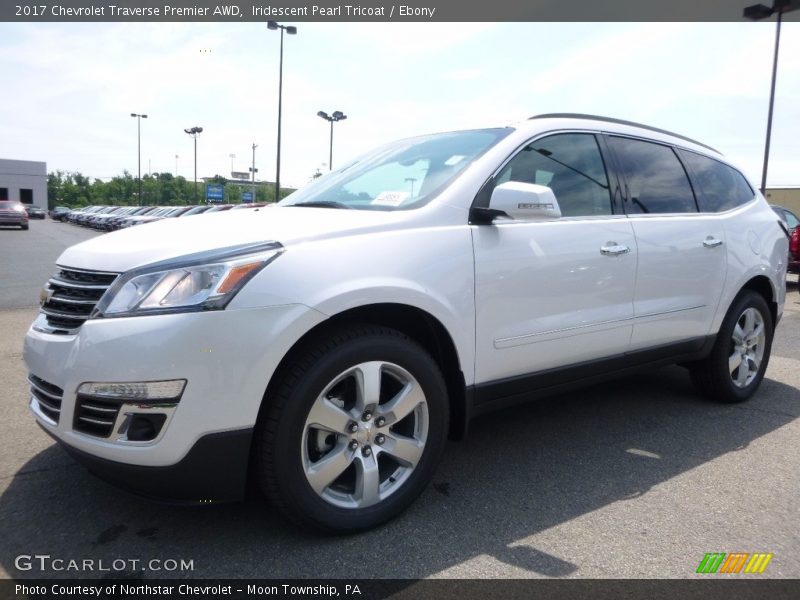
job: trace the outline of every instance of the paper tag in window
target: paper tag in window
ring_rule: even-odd
[[[444,162],[445,165],[449,166],[453,166],[459,163],[465,159],[466,157],[463,155],[453,155]]]
[[[398,191],[384,191],[371,201],[371,205],[377,205],[397,207],[407,198],[410,196],[410,192]]]

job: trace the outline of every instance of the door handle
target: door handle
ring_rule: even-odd
[[[707,248],[714,248],[719,246],[723,244],[723,240],[717,239],[712,236],[708,236],[703,242],[703,245]]]
[[[629,253],[631,249],[627,246],[622,245],[615,243],[617,242],[610,241],[600,248],[601,254],[607,256],[617,256]]]

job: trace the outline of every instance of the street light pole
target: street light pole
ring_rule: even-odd
[[[258,145],[254,143],[252,145],[252,156],[251,179],[251,184],[253,196],[253,202],[257,201],[256,200],[255,174],[256,173],[255,160],[255,151]]]
[[[183,130],[194,139],[194,176],[195,198],[195,203],[199,203],[199,197],[197,175],[197,138],[203,131],[202,127],[194,126],[196,127],[187,128]]]
[[[142,191],[141,168],[141,118],[147,118],[146,114],[131,113],[131,117],[137,118],[137,142],[138,164],[138,204],[142,206]]]
[[[330,122],[330,133],[329,156],[329,171],[332,170],[332,160],[333,138],[333,124],[336,122],[347,119],[346,115],[340,111],[334,111],[331,116],[323,111],[318,111],[317,116]]]
[[[775,42],[772,71],[765,145],[761,184],[761,193],[766,196],[766,187],[770,148],[776,84],[782,17],[783,13],[800,9],[800,0],[774,0],[772,7],[759,4],[746,7],[743,12],[744,17],[754,21],[761,20],[769,17],[777,12],[777,18]]]
[[[275,201],[280,201],[280,174],[281,152],[281,133],[282,111],[282,78],[283,56],[283,42],[284,30],[287,34],[294,35],[298,34],[296,26],[285,26],[273,21],[268,21],[267,26],[269,30],[280,30],[280,49],[279,72],[278,118],[277,137],[276,171],[275,194]]]

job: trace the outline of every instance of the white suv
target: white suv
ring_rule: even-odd
[[[295,523],[324,532],[349,532],[375,526],[404,510],[432,478],[447,438],[463,438],[470,418],[492,409],[648,367],[681,362],[706,396],[726,403],[747,400],[759,386],[768,363],[773,332],[784,304],[787,240],[774,214],[752,184],[714,149],[681,136],[628,122],[580,115],[544,115],[510,127],[435,134],[389,144],[312,183],[274,207],[169,220],[97,237],[67,249],[42,293],[42,311],[27,333],[24,355],[30,374],[32,411],[41,427],[95,473],[131,491],[192,504],[239,499],[250,479]]]

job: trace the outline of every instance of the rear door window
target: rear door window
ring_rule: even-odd
[[[607,139],[614,153],[625,181],[626,193],[626,209],[628,213],[662,214],[667,213],[694,213],[698,210],[694,194],[685,169],[670,146],[636,139],[612,136]]]

